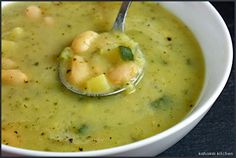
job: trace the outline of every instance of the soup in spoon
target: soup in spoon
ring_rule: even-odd
[[[86,31],[76,36],[72,43],[70,47],[65,48],[60,55],[60,77],[64,82],[64,83],[69,89],[73,89],[78,91],[82,94],[88,94],[92,95],[107,93],[116,91],[129,86],[131,92],[134,86],[134,84],[137,78],[142,72],[144,64],[144,59],[143,55],[138,47],[138,44],[131,39],[123,33],[119,32],[111,32],[99,34],[93,31]]]

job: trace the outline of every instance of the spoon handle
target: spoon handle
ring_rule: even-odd
[[[112,31],[113,29],[113,31],[117,31],[124,32],[125,21],[128,9],[131,3],[131,1],[123,1],[121,7],[117,16],[114,24],[113,25]]]

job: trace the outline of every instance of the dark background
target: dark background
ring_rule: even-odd
[[[235,118],[235,62],[234,62],[230,77],[223,91],[210,110],[195,128],[181,140],[173,146],[156,157],[206,157],[204,156],[199,156],[198,153],[201,152],[229,152],[233,153],[233,156],[223,156],[226,157],[236,157],[235,138],[236,133]],[[226,23],[230,32],[232,39],[234,45],[235,32],[234,34],[235,25],[234,16],[235,2],[211,2],[221,15]],[[234,53],[235,56],[235,50]]]

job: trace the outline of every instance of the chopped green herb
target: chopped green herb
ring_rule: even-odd
[[[27,101],[30,99],[27,97],[25,97],[24,100]]]
[[[39,65],[39,62],[35,62],[34,65],[37,66]]]
[[[70,143],[73,143],[73,138],[69,138],[71,139],[68,139]]]
[[[60,59],[67,60],[71,58],[72,58],[72,49],[70,47],[66,47],[62,52],[60,55]]]
[[[53,2],[54,5],[59,6],[63,4],[63,2]]]
[[[71,73],[71,69],[69,69],[66,71],[67,75],[70,71]]]
[[[119,39],[121,37],[118,35],[116,35],[116,38]]]
[[[45,147],[44,151],[52,151],[50,149],[46,148]]]
[[[130,61],[134,60],[134,57],[131,49],[127,47],[123,46],[119,46],[121,58],[126,61]]]
[[[88,130],[88,126],[85,124],[83,124],[79,127],[78,132],[79,134],[83,134]]]
[[[170,37],[165,38],[169,41],[171,41],[173,39]]]
[[[189,57],[187,60],[186,58],[186,63],[187,65],[191,65],[192,63],[191,59]]]
[[[87,136],[86,139],[90,139],[91,137],[92,136]]]
[[[169,63],[165,60],[161,60],[161,61],[163,65],[167,65]]]
[[[165,106],[170,104],[172,101],[169,96],[163,95],[165,96],[161,96],[163,97],[157,99],[152,102],[151,103],[150,105],[154,108],[161,108],[165,107]]]

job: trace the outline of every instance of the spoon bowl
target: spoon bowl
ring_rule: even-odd
[[[110,91],[105,93],[93,93],[82,90],[68,82],[66,78],[66,68],[64,60],[61,60],[59,64],[59,78],[62,84],[68,89],[77,94],[85,96],[94,97],[99,97],[108,96],[120,93],[127,90],[129,94],[135,91],[135,87],[143,77],[143,66],[141,70],[141,71],[138,72],[136,76],[129,81],[129,85],[131,86],[122,86],[118,88],[117,87],[114,91]],[[131,3],[131,1],[125,1],[123,2],[122,2],[121,6],[115,21],[112,28],[112,32],[124,32],[126,15],[127,15],[128,9],[130,7]],[[137,50],[142,57],[143,59],[143,54],[141,50],[137,46]]]

